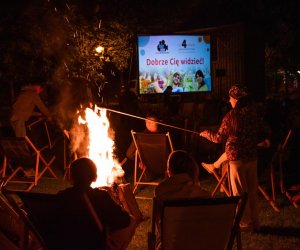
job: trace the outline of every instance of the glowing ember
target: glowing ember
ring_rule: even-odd
[[[114,157],[113,151],[114,147],[114,142],[111,136],[113,131],[109,128],[109,121],[106,115],[106,109],[98,108],[96,105],[93,111],[90,107],[85,109],[85,119],[79,116],[78,121],[79,124],[86,124],[88,129],[89,137],[89,145],[87,149],[87,156],[94,161],[97,167],[97,174],[98,176],[96,182],[93,182],[91,186],[93,187],[108,186],[116,182],[118,178],[122,177],[125,173],[117,161]]]

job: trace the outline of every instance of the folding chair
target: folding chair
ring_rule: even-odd
[[[270,177],[272,194],[272,198],[270,198],[264,190],[260,187],[260,191],[265,193],[265,197],[267,196],[269,200],[270,200],[274,203],[275,203],[276,197],[276,179],[275,168],[277,165],[278,169],[278,173],[279,185],[281,193],[287,197],[294,207],[298,208],[298,205],[294,202],[292,198],[286,190],[285,188],[283,176],[283,163],[285,154],[287,151],[287,147],[293,133],[290,129],[287,133],[286,137],[284,139],[283,143],[277,145],[277,147],[271,158],[270,162],[269,163],[270,173]]]
[[[24,188],[19,187],[25,185],[25,191],[29,191],[35,186],[36,186],[39,180],[44,174],[48,170],[53,177],[57,179],[56,175],[50,167],[55,159],[54,155],[48,163],[44,157],[41,153],[34,145],[27,136],[23,137],[12,137],[0,138],[0,147],[3,155],[3,159],[2,178],[6,178],[4,185],[5,187],[10,183],[21,184],[16,187],[10,187],[9,190],[20,190],[24,191]],[[24,174],[24,167],[34,167],[35,173],[34,178],[22,178],[18,177],[19,172]],[[42,163],[45,167],[41,168]],[[9,170],[11,173],[8,174]]]
[[[216,193],[219,188],[222,188],[225,193],[227,196],[231,196],[232,195],[231,191],[230,182],[229,170],[230,170],[228,161],[226,161],[222,163],[221,169],[221,173],[218,173],[218,172],[215,168],[212,172],[217,181],[217,184],[214,189],[211,195],[211,197],[214,197]]]
[[[232,194],[232,192],[230,184],[230,171],[229,162],[227,161],[223,163],[222,164],[222,173],[220,174],[215,170],[214,169],[213,174],[217,181],[217,184],[214,189],[211,195],[211,197],[214,197],[216,193],[219,188],[223,188],[224,191],[227,196],[231,196]],[[275,200],[270,197],[264,190],[261,186],[262,185],[258,185],[258,189],[259,191],[276,212],[280,212],[280,209],[276,206],[275,201]]]
[[[239,225],[245,206],[247,199],[247,193],[241,196],[218,198],[201,198],[173,200],[164,201],[160,202],[154,198],[153,203],[152,220],[151,231],[148,235],[148,249],[154,249],[154,245],[161,244],[161,250],[179,250],[183,249],[187,250],[200,249],[232,249],[236,238],[237,249],[242,249],[242,245]],[[156,241],[157,235],[161,242]]]
[[[59,216],[60,211],[58,208],[58,199],[56,194],[37,193],[31,192],[11,191],[3,192],[14,208],[26,221],[39,237],[43,243],[43,248],[39,248],[40,250],[55,249],[62,249],[60,239],[60,233],[61,235],[60,226],[65,221],[63,217]]]
[[[42,151],[46,149],[47,148],[52,149],[53,145],[51,137],[50,132],[48,125],[47,120],[45,117],[41,117],[41,118],[36,119],[29,124],[27,126],[27,133],[30,135],[32,134],[32,136],[29,136],[27,134],[27,137],[31,138],[31,141],[34,142],[35,146],[37,147],[39,151]],[[45,136],[40,135],[42,130],[45,135],[46,133],[46,138],[43,137]],[[39,136],[36,135],[37,132],[39,132]],[[34,138],[39,138],[34,140],[33,141]]]
[[[9,196],[0,193],[0,249],[9,249],[13,250],[28,249],[41,249],[39,250],[46,249],[45,245],[43,240],[39,233],[22,209],[20,209],[15,200],[14,200]]]
[[[65,130],[63,130],[64,138],[63,150],[63,154],[64,172],[64,179],[70,180],[70,165],[72,160],[76,160],[78,157],[76,152],[73,152],[72,155],[68,154],[68,147],[70,143],[70,136],[69,131]]]
[[[134,193],[139,185],[157,185],[160,183],[157,181],[152,181],[145,178],[148,174],[157,176],[161,176],[165,177],[166,170],[167,166],[167,160],[169,155],[173,150],[173,145],[169,133],[161,133],[157,134],[151,133],[146,133],[134,132],[132,129],[131,132],[136,149],[135,156],[134,182],[134,187],[133,191]],[[143,166],[141,174],[139,172],[139,166]]]

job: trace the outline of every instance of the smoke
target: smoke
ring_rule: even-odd
[[[70,149],[72,152],[76,152],[77,156],[80,157],[84,157],[88,156],[89,136],[88,137],[89,133],[88,130],[86,126],[81,124],[81,125],[74,123],[74,126],[71,128],[70,133]]]

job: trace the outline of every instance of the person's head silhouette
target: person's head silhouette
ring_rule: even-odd
[[[74,186],[90,186],[92,182],[96,181],[97,177],[97,168],[95,164],[91,159],[85,157],[74,160],[71,164],[70,167],[71,180],[72,179]]]

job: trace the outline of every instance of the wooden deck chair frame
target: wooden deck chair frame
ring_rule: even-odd
[[[283,161],[284,155],[286,151],[286,148],[293,134],[293,130],[289,130],[283,144],[280,145],[278,151],[279,149],[279,169],[280,187],[281,193],[285,195],[295,208],[298,208],[298,206],[297,202],[295,202],[287,191],[284,183],[283,170]]]
[[[156,186],[160,183],[156,181],[143,181],[143,178],[145,175],[147,168],[151,170],[151,166],[147,166],[146,160],[143,153],[143,147],[139,140],[139,137],[146,137],[150,138],[159,137],[164,137],[166,145],[164,145],[168,150],[170,152],[162,152],[165,153],[165,162],[162,158],[160,163],[166,166],[162,166],[162,170],[166,171],[167,165],[167,160],[169,153],[173,152],[174,151],[173,146],[169,132],[156,134],[136,132],[132,130],[131,131],[132,137],[136,148],[135,156],[134,177],[134,186],[133,193],[135,193],[139,185],[154,185]],[[139,175],[139,173],[138,173],[140,163],[141,165],[146,166]],[[161,151],[158,155],[152,156],[158,158],[160,153],[161,156]],[[158,148],[156,148],[157,152],[161,150]],[[154,143],[151,147],[155,147]]]
[[[56,174],[53,171],[50,166],[57,157],[53,156],[48,163],[44,157],[41,153],[30,140],[27,136],[23,137],[12,137],[0,138],[1,149],[3,154],[3,160],[2,177],[5,181],[4,186],[6,186],[10,183],[22,184],[25,185],[25,190],[21,188],[16,188],[10,187],[9,190],[22,191],[30,191],[33,187],[37,185],[39,180],[44,174],[48,170],[53,177],[57,178]],[[30,159],[31,158],[34,163],[34,167],[35,173],[34,178],[20,179],[16,178],[16,175],[20,172],[24,172],[24,168],[21,166],[13,167],[9,161],[18,159],[19,160],[23,160],[22,164],[26,164],[26,160]],[[11,170],[12,172],[7,178],[6,174],[9,166]],[[41,164],[44,164],[44,168],[40,168]]]
[[[271,197],[264,191],[262,187],[258,188],[268,201],[275,205],[276,197],[276,192],[275,169],[275,165],[278,164],[279,178],[279,185],[281,193],[286,196],[295,208],[299,207],[298,206],[296,202],[295,202],[286,190],[284,183],[283,176],[283,161],[284,153],[286,152],[286,148],[291,138],[293,133],[292,130],[289,130],[282,144],[278,144],[278,145],[274,153],[271,158],[269,165],[270,172],[271,190],[272,192]],[[277,208],[277,213],[281,211]]]
[[[35,246],[35,249],[46,249],[45,244],[41,236],[31,221],[24,212],[17,204],[15,200],[9,195],[5,194],[3,186],[0,195],[0,222],[2,230],[0,230],[0,248],[3,249],[19,250],[22,249],[33,249],[32,246]]]
[[[170,250],[183,249],[187,250],[194,249],[196,245],[198,249],[232,249],[236,239],[237,249],[242,249],[242,245],[239,224],[243,214],[247,199],[247,193],[241,196],[210,198],[199,198],[183,199],[164,201],[159,203],[156,198],[153,198],[151,232],[148,233],[148,249],[155,249],[157,235],[160,237],[162,250]],[[161,232],[159,236],[157,222],[160,221]]]
[[[50,134],[49,129],[47,123],[47,118],[46,120],[45,116],[34,121],[27,125],[27,129],[30,131],[32,130],[34,126],[39,125],[41,123],[43,123],[43,126],[45,130],[47,137],[47,144],[38,149],[40,150],[38,151],[42,151],[47,148],[52,149],[53,145]]]
[[[216,170],[214,168],[213,174],[217,181],[217,184],[211,194],[211,197],[214,197],[218,189],[222,187],[224,191],[227,196],[231,196],[232,192],[230,184],[230,169],[229,162],[227,161],[223,163],[222,164],[222,175],[218,174]],[[270,197],[264,190],[260,185],[258,185],[258,189],[259,191],[271,206],[275,212],[280,212],[280,210],[276,205],[275,200]],[[272,168],[273,168],[271,165],[271,178],[272,184],[273,182],[273,177]],[[272,185],[273,188],[273,184]]]
[[[222,173],[220,174],[218,174],[216,169],[212,170],[214,171],[212,172],[217,181],[217,184],[214,189],[211,195],[211,197],[214,197],[216,193],[219,188],[222,188],[227,196],[231,196],[232,194],[230,184],[230,177],[229,172],[230,170],[228,161],[224,161],[226,162],[223,162],[221,167],[222,171]],[[227,186],[226,184],[227,182]]]
[[[70,142],[70,136],[69,131],[65,130],[63,130],[64,136],[64,150],[63,154],[64,170],[64,175],[63,179],[66,180],[70,180],[70,166],[72,161],[77,159],[78,157],[77,153],[75,152],[73,152],[73,160],[71,160],[71,161],[67,159],[67,150],[68,150],[67,146]]]

